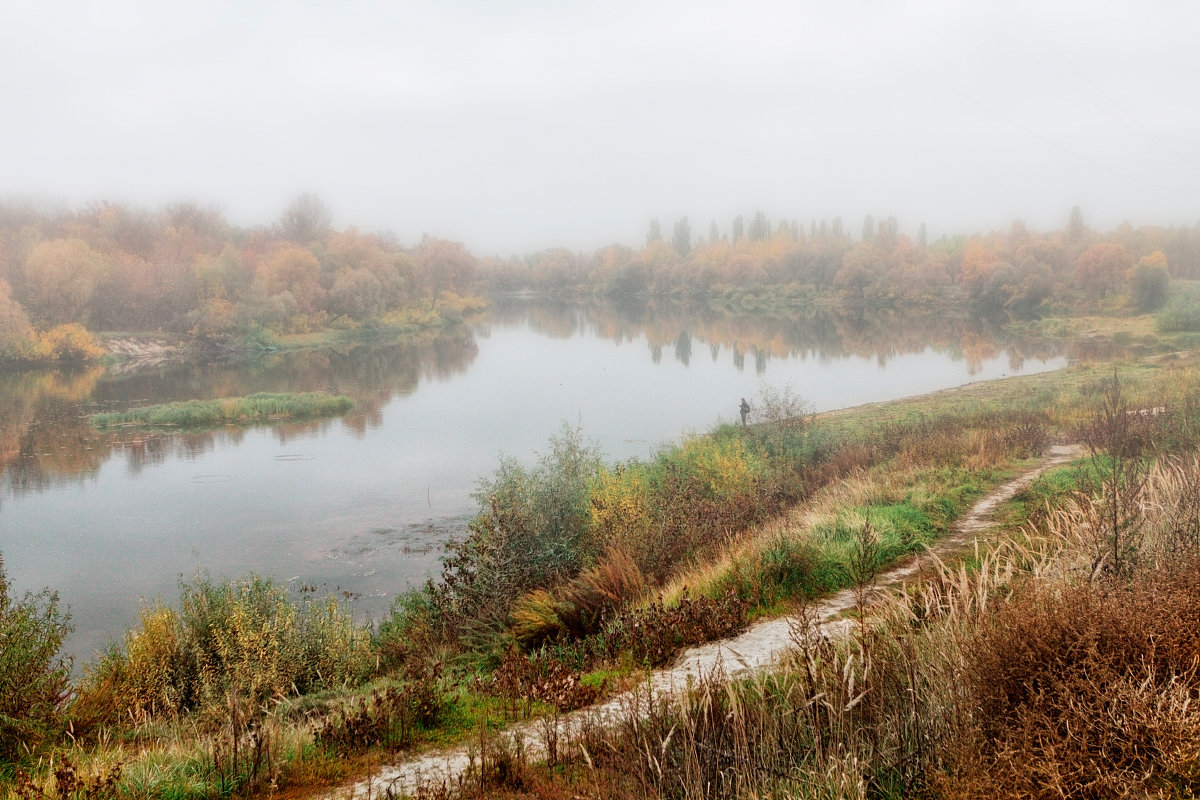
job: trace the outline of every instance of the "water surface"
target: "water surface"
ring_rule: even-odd
[[[499,309],[448,334],[417,342],[365,344],[317,352],[281,353],[242,364],[0,374],[0,553],[17,591],[52,586],[69,605],[77,630],[70,647],[84,658],[129,627],[141,602],[176,598],[178,581],[203,570],[215,577],[258,573],[351,594],[360,615],[382,615],[397,592],[438,572],[443,543],[461,534],[477,506],[471,496],[479,478],[491,474],[502,452],[530,464],[564,423],[579,426],[612,460],[649,455],[658,445],[736,418],[741,396],[753,403],[763,387],[789,387],[820,411],[912,395],[972,382],[1063,367],[1067,360],[1054,346],[1005,344],[968,323],[818,318],[800,321],[525,305]],[[187,434],[97,433],[86,424],[86,414],[166,401],[274,392],[327,390],[352,396],[357,406],[345,419]]]

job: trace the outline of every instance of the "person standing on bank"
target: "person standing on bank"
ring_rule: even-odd
[[[741,420],[744,427],[747,425],[747,421],[751,408],[743,396],[739,407]]]

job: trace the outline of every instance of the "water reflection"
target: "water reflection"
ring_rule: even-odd
[[[4,487],[0,497],[41,491],[92,477],[109,458],[123,458],[132,477],[171,458],[193,459],[214,449],[218,443],[238,444],[246,430],[233,426],[211,431],[180,433],[128,430],[99,433],[86,422],[89,414],[190,399],[240,396],[257,392],[327,391],[352,397],[356,409],[343,419],[273,425],[272,436],[282,444],[339,425],[361,437],[383,424],[382,408],[395,397],[412,394],[423,380],[441,380],[468,370],[479,349],[469,329],[403,344],[363,343],[327,350],[277,353],[237,364],[162,366],[139,370],[124,364],[116,371],[98,367],[81,370],[34,370],[0,373],[0,473]]]
[[[966,362],[970,374],[976,374],[984,362],[1004,352],[1013,371],[1021,370],[1027,359],[1045,360],[1064,354],[1064,349],[1075,345],[1047,339],[1021,339],[988,322],[930,314],[917,316],[892,312],[868,313],[838,309],[813,309],[793,317],[739,316],[708,309],[656,309],[646,304],[618,304],[585,306],[568,303],[513,301],[494,305],[489,315],[497,324],[512,325],[526,322],[531,329],[548,337],[563,339],[589,334],[620,344],[645,339],[653,364],[661,363],[664,350],[669,348],[677,362],[689,366],[697,342],[708,344],[714,362],[723,350],[730,350],[735,367],[743,370],[749,354],[757,374],[763,374],[770,359],[816,358],[823,362],[850,357],[871,357],[882,368],[899,356],[922,352],[930,348]]]
[[[270,392],[328,391],[350,395],[357,406],[344,420],[275,425],[271,433],[280,444],[316,434],[336,424],[361,438],[383,425],[383,408],[395,398],[413,394],[424,381],[446,379],[469,369],[479,354],[478,340],[488,340],[494,327],[509,328],[523,325],[543,336],[559,340],[589,336],[621,344],[644,341],[651,363],[661,365],[665,352],[685,368],[692,364],[695,349],[707,347],[714,364],[727,351],[736,371],[746,371],[748,355],[756,375],[764,375],[772,359],[815,359],[820,365],[849,357],[871,357],[881,369],[898,357],[933,349],[956,361],[965,361],[968,373],[976,376],[982,364],[1004,352],[1011,372],[1020,372],[1028,359],[1045,360],[1063,354],[1063,344],[1045,340],[1022,341],[977,321],[931,316],[918,318],[818,310],[793,318],[733,316],[709,310],[656,309],[638,304],[583,307],[565,303],[497,303],[487,318],[467,328],[415,342],[352,344],[330,350],[283,352],[238,364],[211,364],[108,371],[100,367],[74,371],[28,371],[0,374],[0,468],[4,489],[0,496],[40,491],[93,476],[109,458],[123,458],[131,476],[173,458],[194,459],[222,444],[239,444],[246,432],[238,427],[183,435],[140,431],[95,432],[86,422],[87,414],[154,403]]]

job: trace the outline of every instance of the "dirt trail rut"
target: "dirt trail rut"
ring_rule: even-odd
[[[673,667],[654,672],[636,692],[675,693],[693,681],[718,669],[733,679],[772,667],[791,643],[790,628],[793,620],[787,616],[758,622],[738,636],[685,650]],[[421,782],[452,784],[472,766],[472,750],[466,745],[414,754],[396,764],[383,767],[377,774],[327,795],[328,800],[354,800],[413,792]],[[1055,446],[1041,463],[983,497],[930,550],[937,554],[950,554],[969,544],[979,534],[992,526],[992,512],[1048,469],[1079,457],[1083,450],[1077,446]],[[629,692],[597,705],[561,716],[558,721],[560,742],[585,723],[604,725],[615,720],[633,699]],[[502,735],[521,743],[531,761],[546,757],[547,720],[534,720],[510,725]],[[831,634],[850,623],[842,614],[855,606],[854,591],[848,589],[829,596],[815,605],[822,631]],[[878,574],[876,591],[898,586],[917,575],[922,563],[915,557]]]

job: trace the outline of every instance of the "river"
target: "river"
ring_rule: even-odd
[[[1002,377],[1062,368],[1068,359],[1055,343],[1021,344],[997,338],[968,322],[819,317],[789,320],[538,304],[501,306],[451,332],[410,342],[361,344],[316,351],[283,352],[242,363],[0,373],[0,553],[15,592],[51,587],[69,608],[76,629],[68,648],[84,661],[134,623],[140,603],[175,600],[179,581],[200,573],[229,578],[253,571],[296,586],[307,584],[346,594],[359,616],[379,618],[402,589],[438,573],[443,544],[460,535],[478,506],[471,496],[479,479],[493,473],[501,453],[531,464],[563,424],[577,426],[614,461],[650,455],[656,446],[737,418],[740,398],[754,402],[763,388],[790,388],[820,412]],[[94,432],[86,422],[87,414],[167,401],[242,395],[258,391],[330,391],[352,396],[357,407],[343,419],[185,434]]]

